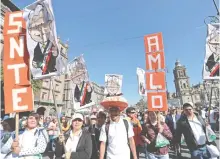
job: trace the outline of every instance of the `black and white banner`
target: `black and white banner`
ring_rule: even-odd
[[[122,80],[123,76],[122,75],[112,74],[106,74],[105,77],[105,89],[104,94],[108,96],[114,96],[119,95],[123,92],[121,92],[122,86]]]
[[[59,75],[65,71],[65,63],[62,59],[60,54],[56,30],[55,20],[52,7],[51,0],[39,0],[24,8],[24,12],[23,16],[26,22],[27,44],[28,51],[30,56],[30,66],[32,74],[34,79],[40,79],[49,77]]]
[[[146,86],[145,77],[145,71],[143,69],[139,68],[137,68],[137,72],[136,70],[138,81],[138,91],[141,96],[146,96],[147,95],[146,90],[145,84]]]
[[[83,106],[92,102],[91,98],[92,96],[93,89],[92,86],[89,81],[89,77],[86,65],[85,61],[82,54],[81,56],[80,56],[76,58],[67,65],[67,72],[69,79],[70,80],[71,80],[73,100],[74,104],[79,106]]]
[[[203,79],[207,80],[208,79],[219,79],[219,75],[220,63],[219,65],[220,57],[220,23],[211,23],[213,24],[208,24],[208,29],[206,41],[206,51],[204,63],[203,75]]]

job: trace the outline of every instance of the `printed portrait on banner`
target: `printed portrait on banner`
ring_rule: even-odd
[[[203,79],[219,79],[220,63],[219,65],[220,55],[220,31],[219,29],[220,23],[214,23],[212,24],[208,24],[208,31],[206,41],[206,50],[204,66],[203,75]]]
[[[121,90],[122,86],[122,77],[123,77],[122,75],[112,74],[106,74],[105,77],[105,90],[104,94],[108,96],[115,96],[120,95],[122,94]]]
[[[146,86],[145,77],[145,71],[143,69],[139,68],[137,68],[137,72],[135,73],[137,73],[138,83],[138,91],[141,96],[146,96],[146,89],[145,84]]]
[[[24,18],[26,22],[27,26],[27,45],[30,57],[30,65],[32,74],[34,78],[38,79],[61,74],[65,69],[65,65],[63,61],[59,52],[59,47],[56,30],[55,20],[51,3],[51,0],[40,0],[28,6],[24,10]]]
[[[69,78],[72,82],[72,91],[74,102],[76,102],[80,103],[81,106],[89,103],[93,101],[91,101],[91,96],[93,91],[92,87],[89,81],[88,72],[86,66],[85,61],[82,55],[76,58],[71,62],[67,65],[67,73]]]

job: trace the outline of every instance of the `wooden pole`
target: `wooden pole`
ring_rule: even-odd
[[[59,112],[58,109],[56,101],[54,89],[54,85],[52,77],[51,76],[52,86],[52,93],[55,107],[57,118],[59,129],[60,130],[59,134],[61,134],[62,129],[59,117],[58,112]],[[65,142],[63,142],[64,149],[65,155],[67,153],[66,146],[65,147]],[[68,159],[67,156],[66,159]]]
[[[16,123],[15,128],[15,138],[18,139],[19,133],[19,113],[16,113],[15,118],[15,125]]]
[[[210,114],[211,106],[212,98],[213,86],[214,80],[212,80],[211,87],[210,97],[209,102],[208,116],[208,123],[210,123]]]

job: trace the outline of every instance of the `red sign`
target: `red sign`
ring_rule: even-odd
[[[4,22],[4,32],[3,30],[4,38],[4,61],[3,65],[4,71],[4,83],[5,105],[5,114],[16,112],[20,112],[31,111],[33,110],[33,105],[32,90],[30,82],[29,69],[29,56],[26,45],[26,26],[25,22],[23,18],[23,14],[22,10],[17,12],[7,13],[6,12]]]
[[[152,71],[150,72],[146,72],[146,89],[148,90],[147,94],[148,102],[148,109],[151,111],[167,111],[168,107],[167,102],[166,89],[165,72],[162,70],[165,69],[165,66],[164,48],[163,44],[162,33],[157,33],[153,34],[147,35],[144,38],[146,57],[146,67],[147,71]]]

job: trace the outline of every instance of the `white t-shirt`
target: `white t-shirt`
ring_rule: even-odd
[[[215,121],[214,116],[215,110],[210,110],[210,116],[209,117],[210,123],[216,123],[216,119]]]
[[[193,133],[198,145],[202,145],[206,143],[206,136],[204,131],[202,127],[202,125],[199,120],[198,120],[196,116],[194,116],[193,120],[188,120],[191,128],[193,132]]]
[[[76,152],[76,149],[80,138],[82,134],[82,130],[79,134],[80,135],[74,136],[73,137],[73,133],[71,130],[70,134],[69,138],[68,138],[65,146],[66,146],[67,153],[68,152]]]
[[[201,113],[201,115],[204,120],[206,117],[206,111],[205,110],[201,110],[202,115]]]
[[[176,130],[176,120],[175,115],[176,114],[172,115],[172,117],[174,125],[174,130]]]
[[[126,128],[124,122],[122,118],[121,117],[118,123],[110,121],[108,136],[107,155],[107,159],[130,159],[130,150],[128,144],[127,133]],[[103,125],[101,131],[99,140],[105,142],[106,142],[107,139],[105,129],[105,125]],[[133,137],[134,135],[133,129],[131,124],[128,121],[128,138]]]

